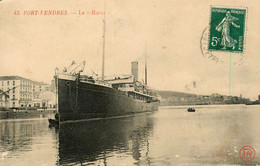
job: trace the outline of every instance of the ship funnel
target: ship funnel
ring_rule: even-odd
[[[131,73],[133,77],[134,82],[138,81],[138,62],[136,61],[132,62],[131,61],[132,68],[131,69]]]

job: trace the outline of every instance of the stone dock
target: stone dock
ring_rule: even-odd
[[[48,117],[53,115],[53,118],[56,112],[57,111],[53,109],[49,109],[47,110],[27,110],[11,111],[0,111],[0,120],[3,119],[18,119],[35,118],[48,118]]]

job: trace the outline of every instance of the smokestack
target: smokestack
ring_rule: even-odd
[[[138,62],[136,61],[132,62],[131,61],[132,68],[131,69],[131,73],[133,77],[134,82],[138,81]]]

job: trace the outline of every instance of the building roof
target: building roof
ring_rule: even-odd
[[[32,81],[32,80],[18,76],[0,76],[0,80],[23,80]]]

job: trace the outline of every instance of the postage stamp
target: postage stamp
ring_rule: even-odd
[[[246,7],[227,7],[211,6],[210,8],[209,25],[203,30],[202,35],[200,41],[200,48],[203,56],[207,59],[217,64],[240,65],[244,63],[245,59],[244,55],[246,54],[246,47],[247,15],[248,11]],[[232,56],[232,61],[230,60]]]
[[[244,49],[244,41],[245,23],[246,9],[231,8],[211,7],[211,11],[209,36],[209,40],[208,49],[214,51],[222,51],[237,52],[242,53]]]

